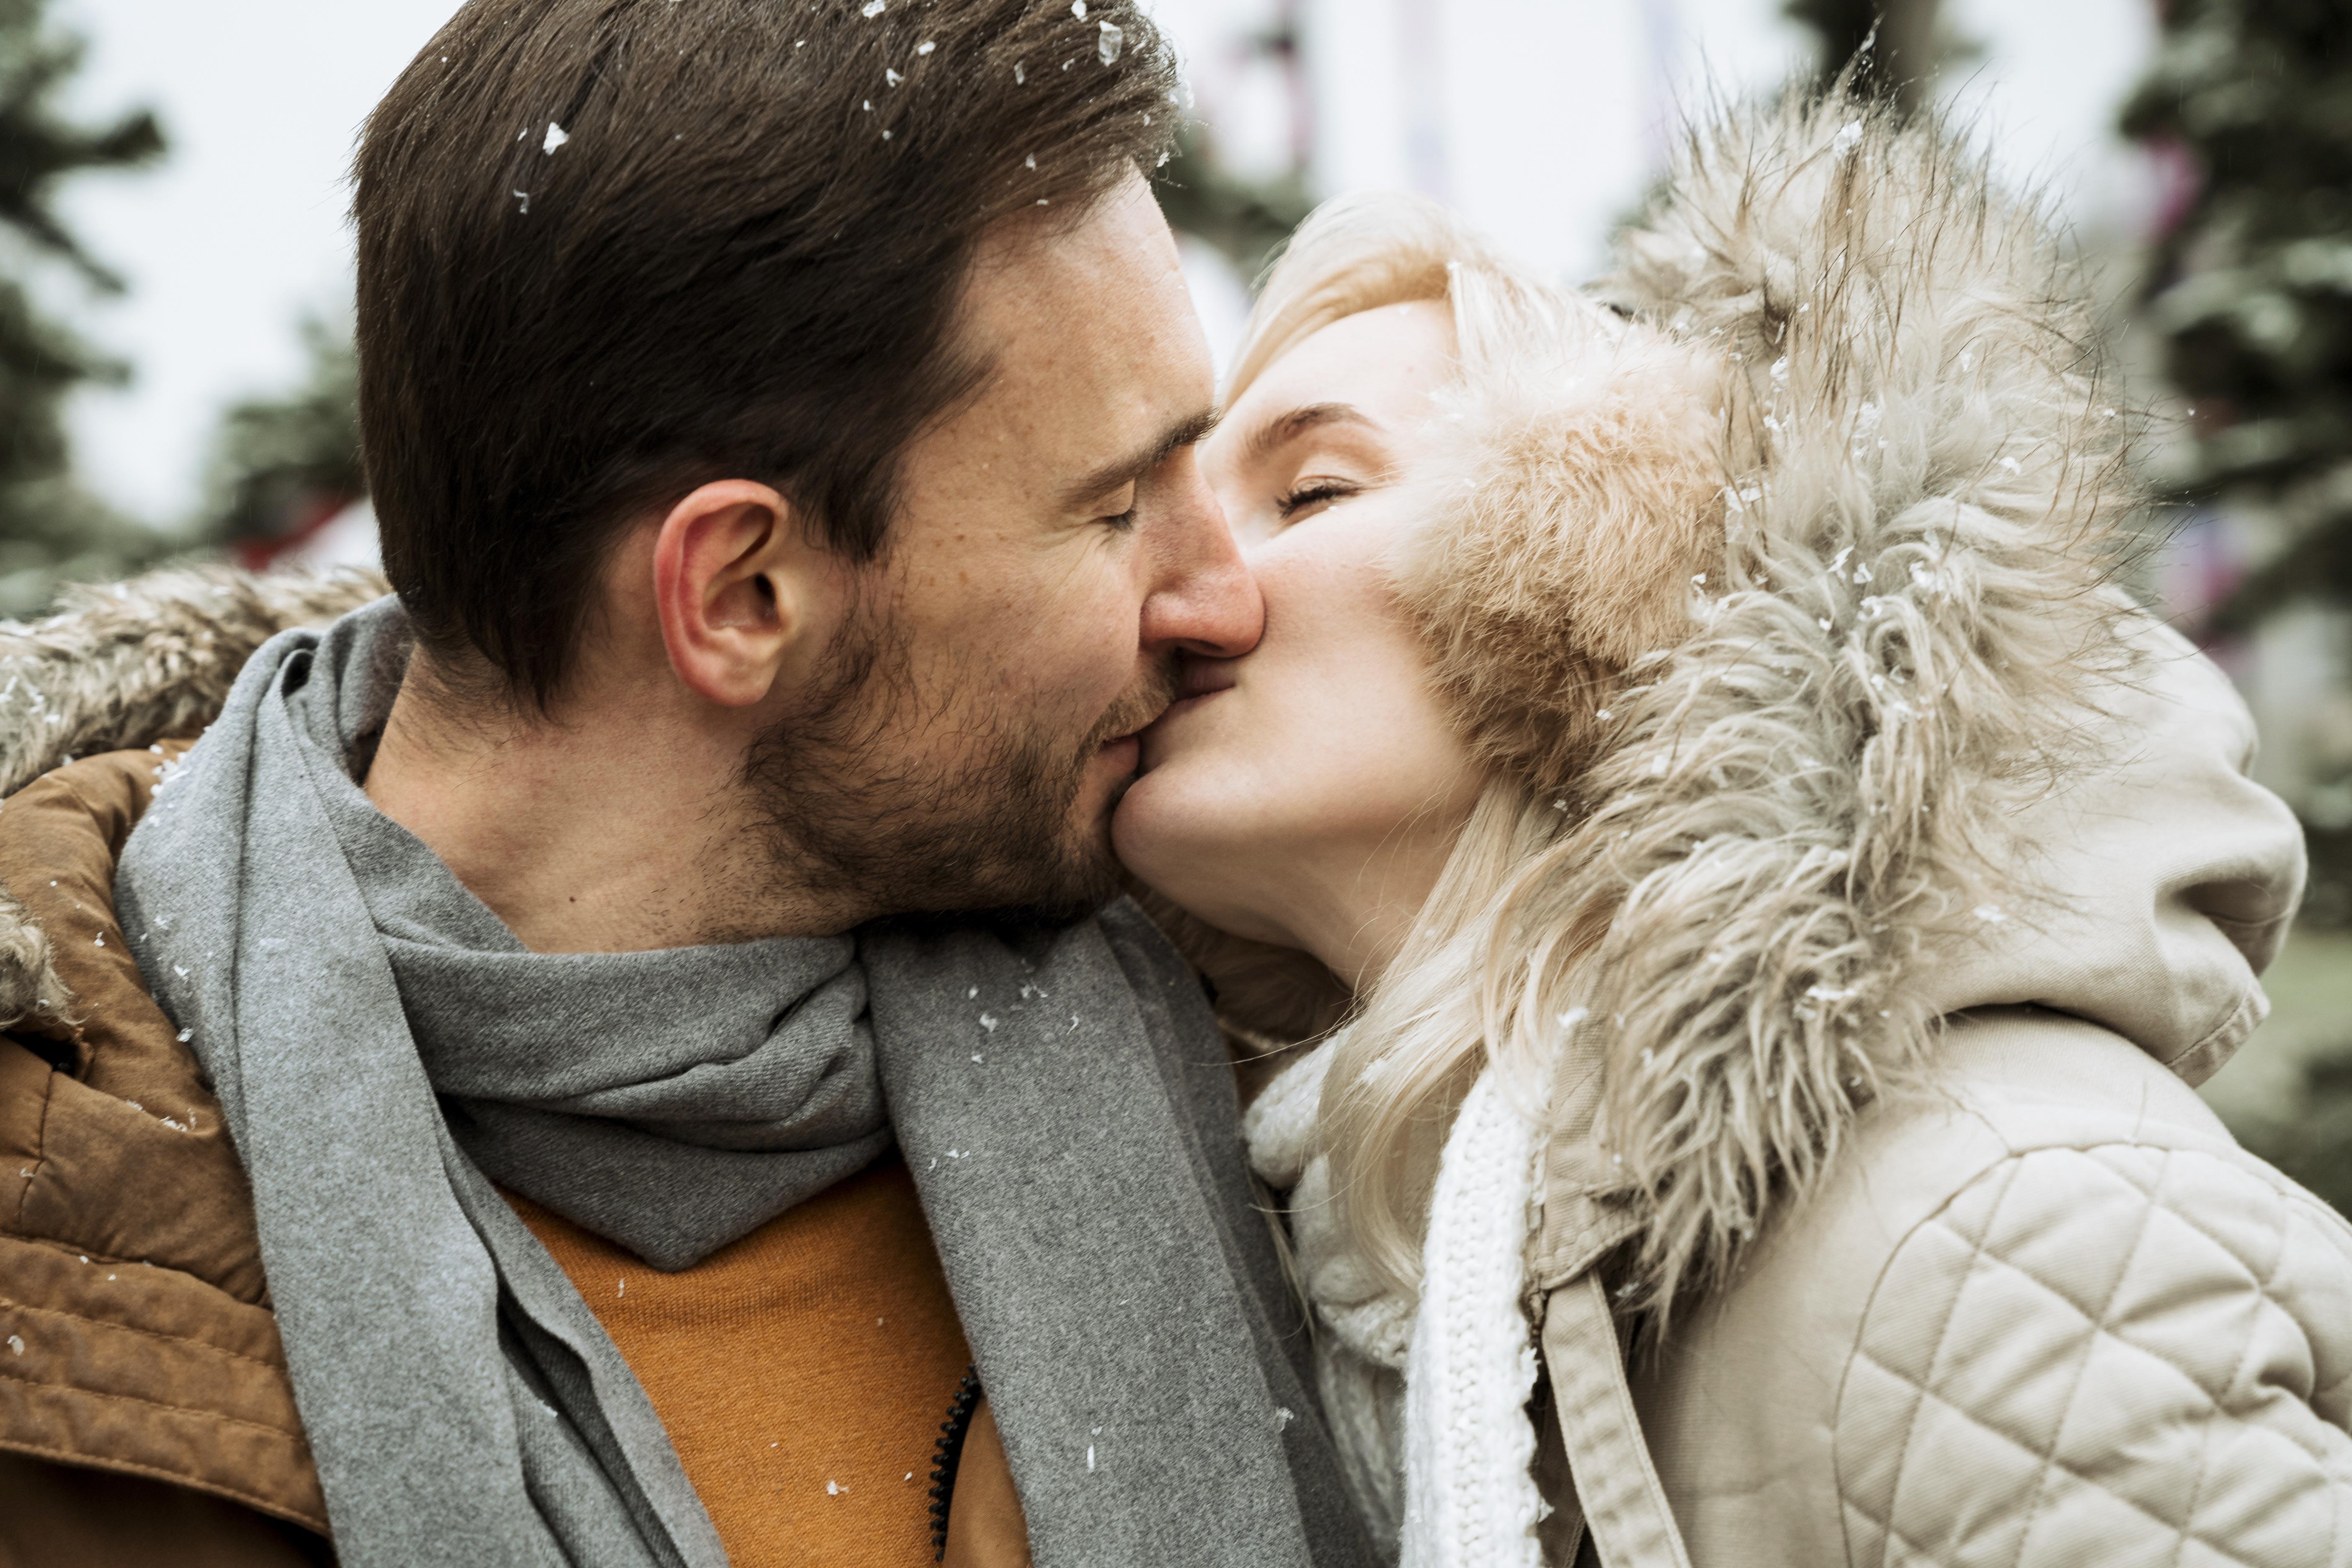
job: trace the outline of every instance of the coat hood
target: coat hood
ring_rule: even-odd
[[[1638,374],[1605,396],[1565,378],[1552,394],[1522,379],[1467,395],[1429,493],[1440,499],[1402,585],[1433,635],[1439,679],[1477,739],[1571,822],[1514,887],[1516,907],[1577,938],[1591,1016],[1606,1022],[1601,1136],[1642,1223],[1634,1290],[1655,1303],[1722,1281],[1769,1213],[1818,1184],[1868,1102],[1932,1067],[1942,1017],[1967,1007],[2030,1001],[2105,1022],[2194,1081],[2217,1067],[2263,1011],[2254,974],[2273,952],[2301,887],[2301,837],[2280,803],[2242,778],[2252,733],[2226,681],[2113,586],[2144,500],[2130,459],[2137,422],[2112,384],[2086,292],[2042,212],[2000,190],[1955,135],[1838,94],[1721,113],[1688,135],[1651,210],[1629,228],[1595,296],[1691,357],[1645,409]],[[1689,394],[1695,362],[1713,362],[1702,501],[1687,416],[1646,444],[1670,448],[1636,479],[1652,500],[1615,510],[1580,505],[1543,454],[1599,453],[1607,420],[1631,430]],[[1671,630],[1623,647],[1628,588],[1593,574],[1612,559],[1664,584],[1683,607]],[[1547,605],[1541,643],[1479,607]]]
[[[2022,853],[2009,903],[1987,902],[1969,910],[1974,931],[1940,947],[1921,978],[1925,995],[1938,1016],[1990,1006],[2035,1005],[2090,1020],[2125,1037],[2194,1087],[2221,1068],[2269,1011],[2258,977],[2278,952],[2303,890],[2305,850],[2300,825],[2279,798],[2250,779],[2256,738],[2251,714],[2221,672],[2173,631],[2147,622],[2131,628],[2144,674],[2110,689],[2101,701],[2113,741],[2103,755],[2016,812],[2009,829]]]

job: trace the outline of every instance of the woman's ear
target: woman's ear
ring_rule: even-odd
[[[677,503],[663,520],[654,546],[654,582],[657,612],[670,664],[686,686],[714,703],[740,708],[763,702],[784,677],[822,648],[839,613],[844,574],[831,554],[811,538],[791,503],[771,487],[744,479],[705,484]]]

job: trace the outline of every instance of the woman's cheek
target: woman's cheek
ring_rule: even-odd
[[[1331,786],[1328,808],[1367,833],[1383,833],[1428,810],[1449,810],[1478,788],[1468,745],[1429,681],[1429,650],[1385,587],[1386,576],[1376,563],[1367,563],[1349,604],[1344,634],[1331,637],[1319,715],[1312,727],[1323,757],[1318,770]]]

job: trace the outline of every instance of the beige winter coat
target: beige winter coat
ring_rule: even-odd
[[[1764,593],[1729,597],[1631,707],[1654,736],[1784,737],[1805,778],[1712,773],[1708,742],[1684,742],[1648,800],[1631,756],[1604,765],[1617,821],[1654,855],[1634,874],[1671,894],[1617,921],[1604,1007],[1697,994],[1675,954],[1758,942],[1747,1012],[1650,1032],[1579,1031],[1553,1100],[1533,1267],[1550,1382],[1593,1531],[1612,1565],[1675,1561],[1665,1509],[1695,1562],[1770,1565],[2352,1563],[2352,1230],[2324,1205],[2241,1150],[2195,1095],[2265,1014],[2257,974],[2274,954],[2302,890],[2302,835],[2284,805],[2247,779],[2256,738],[2229,683],[2176,636],[2108,607],[2133,471],[2082,291],[2036,212],[2002,195],[1954,143],[1832,106],[1809,117],[1784,112],[1698,137],[1610,286],[1619,298],[1738,345],[1763,431],[1749,524]],[[1688,1245],[1702,1289],[1634,1367],[1630,1394],[1657,1486],[1643,1485],[1620,1409],[1596,1279],[1654,1283],[1695,1216],[1728,1241]],[[1779,807],[1784,830],[1670,849],[1690,823]],[[1731,670],[1795,671],[1788,700],[1757,704]],[[1766,1182],[1717,1152],[1734,1141],[1761,1153]],[[1591,1251],[1612,1228],[1637,1239],[1613,1258]]]
[[[2223,1064],[2265,1011],[2255,975],[2275,952],[2299,888],[2301,836],[2281,804],[2244,778],[2254,740],[2245,711],[2210,665],[2183,657],[2124,720],[2143,742],[2119,769],[2084,780],[2034,812],[2047,881],[2063,899],[2011,911],[1937,977],[1945,1026],[1930,1086],[1877,1104],[1821,1191],[1772,1223],[1731,1287],[1675,1325],[1661,1355],[1636,1363],[1631,1391],[1658,1476],[1694,1563],[1795,1565],[2341,1564],[2352,1556],[2352,1227],[2323,1204],[2240,1149],[2191,1089]],[[1580,1253],[1580,1179],[1596,1151],[1566,1136],[1547,1151],[1547,1219],[1533,1277],[1549,1285]]]

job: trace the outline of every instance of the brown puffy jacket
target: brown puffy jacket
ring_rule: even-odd
[[[31,1012],[0,1037],[0,1149],[15,1186],[0,1210],[0,1564],[299,1563],[329,1561],[324,1502],[299,1424],[267,1291],[246,1179],[196,1062],[150,996],[116,925],[111,893],[115,858],[149,800],[167,750],[98,756],[47,774],[0,805],[0,880],[16,897],[0,910],[0,942],[37,994],[7,998]],[[47,973],[37,962],[42,931],[47,934]]]

